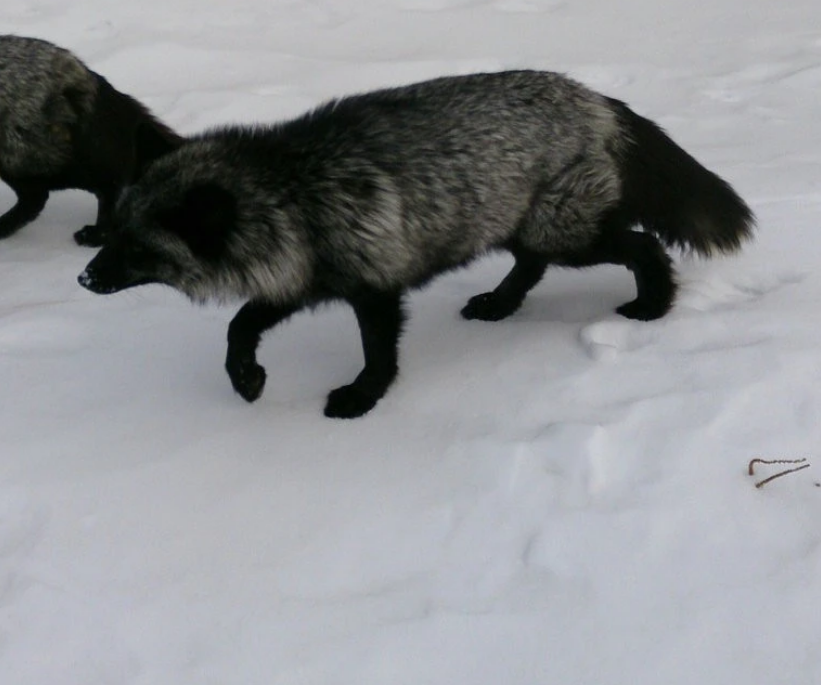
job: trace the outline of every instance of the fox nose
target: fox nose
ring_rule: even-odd
[[[84,288],[96,294],[107,294],[114,291],[110,288],[99,282],[99,281],[94,272],[91,269],[87,268],[77,278],[79,284]]]
[[[77,279],[79,284],[83,287],[90,290],[93,283],[93,276],[89,272],[87,268],[79,275]]]

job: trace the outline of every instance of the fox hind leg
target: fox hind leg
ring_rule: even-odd
[[[633,273],[638,293],[635,299],[618,307],[615,312],[628,318],[648,321],[662,317],[672,307],[677,289],[671,259],[657,238],[653,234],[621,229],[603,232],[588,249],[568,255],[557,261],[568,266],[580,267],[606,263],[626,266]]]
[[[674,276],[674,272],[670,258],[656,237],[648,233],[640,233],[633,231],[627,231],[619,235],[617,252],[619,259],[615,262],[623,264],[634,274],[638,293],[635,299],[618,307],[616,312],[628,318],[642,320],[654,320],[666,314],[673,305],[677,288]]]
[[[549,263],[548,257],[522,247],[510,248],[515,260],[513,268],[493,291],[479,294],[471,298],[461,311],[461,315],[467,320],[499,321],[511,315],[519,309],[529,291],[541,280]]]

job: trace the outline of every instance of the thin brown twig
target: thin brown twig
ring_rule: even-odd
[[[810,467],[810,464],[804,464],[798,467],[780,472],[765,479],[756,483],[755,486],[756,488],[760,488],[771,481],[788,474],[805,469]]]
[[[806,462],[807,458],[793,459],[781,459],[767,460],[759,458],[754,458],[749,462],[748,469],[748,475],[755,475],[754,468],[754,464],[764,464],[768,465],[779,464],[797,464]]]

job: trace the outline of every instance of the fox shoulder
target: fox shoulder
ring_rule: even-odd
[[[55,53],[51,68],[51,74],[54,81],[54,87],[46,103],[46,107],[51,108],[52,121],[63,123],[74,123],[90,116],[94,107],[98,88],[97,80],[92,72],[73,54],[64,50],[59,50]]]

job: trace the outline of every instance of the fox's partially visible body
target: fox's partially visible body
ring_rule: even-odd
[[[117,194],[133,173],[133,141],[136,128],[141,125],[152,126],[159,134],[174,138],[175,134],[159,122],[136,100],[115,90],[104,78],[90,70],[69,51],[39,39],[5,35],[0,37],[0,177],[17,193],[17,203],[0,218],[0,238],[9,236],[37,217],[46,203],[50,191],[77,187],[95,194],[98,200],[97,225],[86,227],[75,235],[78,243],[100,245]]]
[[[624,106],[556,73],[521,71],[447,78],[337,100],[289,123],[268,127],[218,129],[169,147],[148,132],[137,147],[145,173],[125,194],[114,219],[119,233],[82,274],[80,283],[97,292],[111,292],[142,283],[159,282],[176,287],[194,300],[248,298],[230,326],[227,368],[235,389],[250,402],[261,394],[266,375],[254,358],[261,333],[298,310],[325,300],[342,299],[353,305],[362,333],[366,367],[353,383],[331,392],[325,409],[328,416],[353,417],[369,411],[396,378],[403,292],[494,249],[509,250],[516,260],[513,269],[495,290],[473,297],[461,312],[467,319],[498,320],[514,313],[550,264],[578,267],[604,263],[623,264],[635,274],[638,297],[617,310],[626,317],[647,320],[663,316],[674,302],[675,286],[671,264],[661,242],[705,253],[735,250],[752,232],[753,214],[728,184],[696,162],[655,125]],[[645,232],[630,230],[641,223]]]

